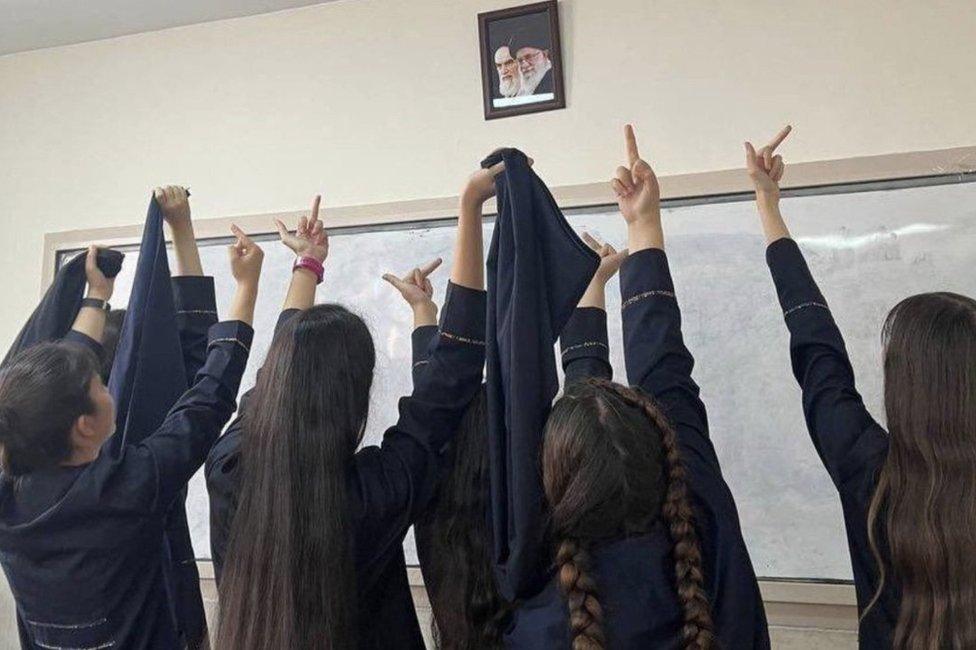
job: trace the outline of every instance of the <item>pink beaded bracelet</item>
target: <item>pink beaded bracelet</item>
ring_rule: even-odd
[[[293,267],[293,271],[302,268],[311,272],[316,278],[318,285],[323,281],[324,273],[324,268],[322,263],[318,260],[311,257],[304,256],[296,259]]]

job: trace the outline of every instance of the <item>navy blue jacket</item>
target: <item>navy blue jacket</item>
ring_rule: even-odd
[[[106,444],[95,461],[80,467],[60,467],[27,475],[16,482],[0,475],[0,560],[16,600],[23,647],[38,650],[46,648],[175,648],[181,645],[171,612],[165,579],[164,536],[166,513],[204,458],[233,411],[252,336],[252,329],[243,323],[227,322],[212,326],[207,358],[192,386],[177,402],[159,428],[136,443],[117,447]],[[65,338],[90,347],[97,355],[100,345],[83,335],[71,331]]]
[[[450,284],[438,336],[433,343],[426,363],[418,367],[412,395],[400,399],[398,423],[386,431],[381,446],[365,446],[352,457],[347,480],[359,603],[358,640],[360,648],[425,648],[408,583],[402,546],[407,530],[427,508],[441,475],[440,451],[456,432],[461,417],[480,385],[484,361],[485,293]],[[216,576],[222,571],[240,484],[240,452],[242,425],[239,419],[231,425],[209,455],[206,474],[211,507],[211,542]],[[242,417],[246,418],[250,402],[242,400]],[[292,314],[284,312],[279,324]]]
[[[560,335],[561,361],[565,377],[564,383],[568,385],[574,382],[590,378],[613,379],[613,370],[609,358],[609,346],[607,326],[607,315],[604,309],[589,307],[575,309]]]
[[[562,363],[567,384],[590,377],[612,379],[612,367],[609,361],[606,312],[599,308],[577,308],[561,333]],[[437,545],[433,537],[437,532],[426,519],[422,519],[415,525],[415,536],[417,552],[426,590],[430,597],[431,602],[435,602],[441,583],[451,579],[451,575],[443,575],[439,570],[442,565],[434,556],[437,551]],[[436,334],[437,326],[423,326],[415,329],[412,334],[414,375],[416,382],[418,370],[427,362],[429,344]],[[484,510],[488,518],[488,492],[481,496]],[[441,466],[446,477],[452,470],[451,465],[447,461]],[[430,506],[431,513],[436,509],[437,496]],[[451,458],[449,451],[445,449],[446,458]],[[476,499],[471,499],[468,503],[477,503]]]
[[[853,371],[842,336],[798,246],[792,239],[783,238],[767,247],[767,259],[790,336],[790,348],[793,372],[802,389],[803,411],[812,440],[839,494],[844,514],[859,611],[869,603],[878,589],[879,570],[868,540],[867,513],[876,488],[878,472],[884,463],[888,453],[888,434],[869,414],[855,386]],[[860,647],[865,648],[889,648],[898,617],[901,596],[890,576],[878,601],[859,625]]]
[[[117,434],[107,443],[112,448],[139,443],[141,438],[158,427],[170,409],[186,388],[193,369],[185,366],[174,292],[171,288],[161,209],[153,196],[150,201],[131,292],[109,379],[109,389],[117,403]],[[174,500],[167,523],[165,555],[168,559],[167,582],[173,615],[178,632],[188,647],[197,648],[206,640],[207,628],[197,569],[186,516],[184,490]],[[210,321],[215,321],[215,314],[210,314]]]
[[[708,436],[707,414],[692,376],[693,358],[682,340],[679,310],[665,255],[661,250],[644,250],[631,255],[621,268],[624,348],[628,380],[655,398],[675,427],[686,470],[702,546],[705,586],[712,608],[716,634],[722,648],[769,648],[769,641],[763,603],[742,535],[734,500],[722,476],[718,460]],[[681,613],[674,587],[674,566],[671,557],[672,544],[666,527],[659,521],[648,534],[615,540],[593,548],[593,569],[606,619],[604,627],[611,648],[680,648]],[[526,598],[515,612],[505,643],[512,648],[570,648],[567,605],[550,571],[549,580],[539,592]]]
[[[10,360],[20,352],[39,343],[60,340],[68,333],[80,308],[87,281],[85,269],[87,252],[76,256],[60,268],[44,296],[19,333],[0,366],[6,366]],[[121,252],[103,248],[97,253],[96,264],[106,277],[115,278],[120,271],[124,256]]]
[[[501,596],[511,603],[537,591],[544,584],[549,551],[546,541],[546,504],[539,474],[542,436],[552,401],[559,388],[553,346],[598,267],[600,258],[571,229],[542,180],[529,167],[523,152],[504,148],[481,163],[486,168],[503,159],[506,169],[495,178],[498,212],[487,261],[488,304],[486,365],[490,476],[490,495],[496,580]]]

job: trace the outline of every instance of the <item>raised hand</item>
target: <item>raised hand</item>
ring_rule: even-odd
[[[91,298],[95,298],[100,300],[109,301],[114,291],[114,278],[107,278],[98,267],[97,260],[98,248],[94,245],[90,245],[86,255],[85,266],[86,278],[88,286],[87,296]]]
[[[161,209],[164,219],[173,229],[189,225],[191,220],[188,198],[189,194],[184,187],[172,185],[154,188],[154,196]]]
[[[203,276],[203,271],[193,227],[188,199],[189,193],[187,189],[180,186],[170,185],[154,188],[154,195],[155,199],[159,205],[164,219],[169,226],[171,231],[176,264],[175,270],[177,276]]]
[[[626,221],[630,223],[643,219],[657,219],[660,213],[660,190],[658,180],[651,166],[640,157],[633,127],[628,124],[625,128],[625,140],[628,166],[619,166],[611,183],[613,189],[616,195],[619,208]]]
[[[628,249],[624,249],[618,252],[613,246],[607,243],[602,243],[587,232],[584,232],[582,238],[587,245],[601,257],[600,264],[593,278],[592,282],[598,282],[604,286],[618,271],[621,265],[628,255]]]
[[[232,273],[239,286],[257,286],[260,276],[264,254],[262,249],[254,242],[237,225],[232,225],[231,229],[236,238],[235,242],[228,247],[230,262]]]
[[[469,177],[461,193],[462,205],[479,206],[496,194],[494,178],[505,169],[505,163],[502,161],[488,168],[480,168]],[[528,158],[528,164],[531,168],[534,163],[534,159]]]
[[[88,285],[87,297],[107,302],[111,298],[114,287],[114,278],[107,278],[97,266],[98,247],[91,245],[86,253],[85,266],[86,278]],[[78,312],[71,328],[72,330],[83,334],[96,341],[102,341],[104,333],[107,312],[103,309],[83,306]]]
[[[779,183],[783,176],[785,169],[782,156],[774,153],[777,148],[786,138],[793,128],[788,124],[766,145],[757,152],[751,142],[745,142],[747,170],[759,197],[778,201],[780,193]]]
[[[228,320],[239,321],[249,324],[253,323],[255,306],[264,254],[261,248],[256,244],[236,225],[232,225],[231,229],[236,238],[235,242],[228,247],[228,251],[232,273],[237,283],[237,287],[228,310]]]
[[[316,195],[313,201],[310,215],[301,218],[295,233],[291,233],[282,221],[274,220],[282,242],[300,257],[312,257],[321,263],[327,258],[329,249],[328,235],[324,228],[323,223],[319,218],[319,211],[321,199],[321,195]]]
[[[382,275],[383,279],[399,291],[404,300],[409,304],[414,313],[415,327],[437,324],[437,306],[433,299],[433,287],[428,277],[442,264],[441,258],[437,258],[421,267],[416,267],[401,277],[389,273]]]
[[[422,267],[416,267],[401,277],[389,273],[382,275],[383,279],[399,291],[404,300],[411,306],[426,302],[432,302],[433,288],[428,276],[441,265],[443,259],[437,258]]]
[[[617,272],[628,253],[627,249],[618,252],[612,245],[601,242],[588,233],[584,232],[582,237],[585,243],[601,257],[600,264],[578,304],[578,308],[593,308],[606,309],[605,288],[606,284]]]
[[[775,150],[786,138],[793,129],[788,124],[765,146],[757,152],[750,142],[745,142],[747,170],[756,190],[756,202],[766,240],[770,243],[791,236],[779,208],[780,191],[779,183],[784,173],[784,163],[781,155],[775,154]]]

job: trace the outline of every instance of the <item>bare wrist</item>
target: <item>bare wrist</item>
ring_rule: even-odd
[[[238,279],[236,289],[238,294],[242,295],[251,294],[256,294],[258,289],[259,279]]]
[[[599,308],[605,310],[606,306],[605,293],[605,281],[594,278],[582,296],[577,306],[579,308]]]
[[[191,219],[188,217],[184,219],[179,219],[172,221],[166,221],[170,229],[174,236],[180,234],[188,234],[192,235],[194,231]]]
[[[648,224],[655,225],[660,223],[661,217],[660,207],[654,207],[656,208],[649,209],[639,213],[634,220],[627,225],[631,226],[643,224]]]
[[[778,210],[780,200],[780,196],[778,192],[771,192],[757,191],[756,196],[756,202],[760,209],[767,210]]]
[[[651,248],[664,249],[664,243],[663,230],[661,226],[660,217],[656,219],[638,219],[628,224],[628,247],[631,254],[643,250]]]
[[[418,327],[430,325],[436,325],[438,314],[438,307],[431,301],[412,305],[412,309],[414,318],[414,326]]]
[[[111,299],[112,294],[112,290],[108,289],[104,289],[96,288],[89,287],[87,292],[86,297],[104,301],[107,302]]]

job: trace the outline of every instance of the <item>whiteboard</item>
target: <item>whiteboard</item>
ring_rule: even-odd
[[[740,196],[671,203],[663,211],[667,248],[682,313],[685,339],[697,362],[694,374],[708,411],[712,437],[728,484],[735,496],[747,545],[759,577],[850,580],[852,576],[839,500],[805,430],[799,392],[790,370],[787,334],[764,259],[764,244],[752,201]],[[905,295],[941,289],[976,296],[976,182],[918,186],[919,181],[828,188],[784,197],[782,209],[845,336],[860,389],[871,412],[882,422],[880,331],[886,312]],[[377,365],[365,444],[376,444],[396,416],[396,400],[410,390],[410,310],[380,277],[385,271],[402,272],[434,257],[443,257],[446,265],[433,276],[437,297],[443,296],[454,233],[449,221],[368,229],[344,229],[333,232],[325,282],[318,289],[317,302],[342,302],[365,319],[376,341]],[[266,353],[291,272],[292,254],[275,240],[263,242],[266,255],[256,315],[254,343],[242,390],[249,388]],[[570,224],[579,231],[588,230],[615,244],[626,245],[625,227],[615,208],[606,206],[567,212]],[[197,558],[210,558],[208,502],[202,470],[191,480],[187,509]],[[223,239],[200,242],[205,272],[215,274],[219,309],[224,314],[233,291]],[[609,331],[615,379],[626,381],[621,343],[619,286],[615,279],[608,288]],[[117,282],[115,305],[126,304],[137,253],[130,252]],[[405,543],[408,563],[417,564],[412,533]],[[485,244],[490,241],[492,223],[485,221]]]

